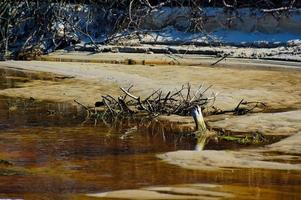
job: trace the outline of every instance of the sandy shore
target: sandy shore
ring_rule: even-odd
[[[208,94],[214,91],[220,93],[215,103],[216,107],[224,109],[233,109],[242,98],[248,101],[263,101],[267,106],[266,113],[255,113],[240,117],[225,115],[206,118],[211,128],[218,128],[227,132],[250,133],[258,133],[271,136],[291,136],[286,139],[274,144],[254,150],[238,151],[205,151],[201,152],[185,151],[170,152],[158,156],[168,163],[191,169],[202,169],[206,168],[215,169],[232,167],[240,168],[244,167],[251,168],[283,169],[300,170],[300,164],[284,164],[288,162],[300,163],[300,156],[295,156],[300,154],[301,112],[301,70],[295,70],[296,66],[289,66],[289,63],[282,67],[283,63],[279,63],[275,68],[271,63],[262,61],[259,65],[253,64],[249,66],[237,60],[233,67],[229,63],[213,67],[208,65],[209,59],[207,63],[193,66],[183,65],[127,64],[93,63],[83,62],[60,62],[38,61],[8,61],[0,63],[0,67],[9,72],[15,71],[24,73],[30,81],[22,84],[17,88],[11,88],[0,90],[0,95],[15,97],[34,98],[40,100],[47,100],[63,102],[71,102],[75,99],[87,105],[92,105],[103,94],[119,94],[119,87],[135,86],[134,94],[144,96],[156,89],[171,90],[189,82],[195,87],[203,83],[207,86],[213,85]],[[185,125],[193,131],[194,125],[191,117],[181,118],[174,117],[167,120],[172,123]],[[115,59],[129,60],[124,54]],[[271,152],[277,152],[282,155],[275,155],[263,156]],[[84,59],[79,56],[73,55],[74,59]],[[108,59],[114,60],[109,54]]]
[[[263,101],[276,109],[285,108],[299,109],[301,105],[299,98],[301,93],[299,89],[301,82],[301,74],[299,70],[293,70],[297,67],[288,63],[284,64],[279,62],[271,64],[270,61],[264,62],[262,59],[260,65],[256,59],[252,65],[245,61],[227,61],[215,67],[211,67],[207,64],[216,60],[211,58],[201,59],[193,59],[188,56],[186,60],[204,64],[188,66],[172,65],[155,65],[153,64],[137,65],[73,62],[50,62],[28,61],[9,61],[0,63],[1,67],[7,67],[21,70],[45,72],[49,72],[66,76],[71,76],[75,78],[57,83],[52,87],[57,89],[56,94],[51,92],[55,89],[47,90],[52,93],[49,95],[39,92],[44,89],[43,86],[48,87],[47,83],[41,84],[35,87],[30,87],[37,89],[36,94],[33,89],[30,95],[38,95],[40,99],[60,100],[72,98],[72,93],[74,93],[73,98],[78,98],[84,103],[92,105],[94,101],[100,94],[109,93],[115,94],[119,92],[118,87],[125,87],[133,84],[138,95],[146,95],[155,89],[171,90],[189,82],[196,88],[202,83],[206,86],[213,85],[212,90],[207,92],[215,91],[221,93],[215,105],[223,109],[232,108],[243,98],[249,101]],[[61,55],[61,56],[52,55],[49,57],[71,57],[75,59],[84,59],[91,60],[107,58],[110,61],[134,59],[132,54],[129,58],[123,54],[105,54],[100,57],[93,54],[90,57],[80,53],[80,55],[74,54]],[[161,55],[152,55],[142,54],[137,56],[137,60],[147,58],[164,61],[171,58]],[[14,95],[15,88],[10,90],[0,91],[5,95]],[[28,91],[27,91],[19,89],[17,94],[29,97]],[[70,87],[68,90],[68,95],[64,94],[61,83]]]
[[[87,105],[93,105],[95,101],[99,99],[102,94],[109,94],[118,95],[120,92],[119,87],[127,87],[134,84],[134,93],[137,95],[145,96],[157,89],[171,90],[189,82],[196,88],[203,83],[205,87],[210,85],[214,86],[207,92],[209,96],[213,91],[220,93],[214,105],[222,109],[233,109],[242,98],[248,101],[259,101],[264,102],[267,106],[267,113],[255,114],[251,116],[235,117],[229,120],[229,116],[220,116],[206,120],[212,121],[211,126],[232,131],[254,132],[258,131],[270,135],[292,135],[301,128],[295,125],[300,118],[299,110],[301,109],[301,70],[294,70],[295,66],[290,66],[288,62],[283,68],[283,63],[278,63],[276,68],[270,61],[265,62],[261,60],[261,64],[269,67],[261,67],[255,63],[249,67],[240,61],[236,59],[234,68],[229,62],[225,68],[225,64],[214,67],[208,66],[209,60],[207,57],[207,63],[196,66],[140,64],[131,65],[125,64],[117,64],[99,63],[32,61],[8,61],[0,63],[0,67],[6,69],[21,71],[29,76],[49,73],[46,75],[54,79],[38,79],[25,83],[18,88],[10,88],[0,91],[0,95],[24,97],[28,98],[32,97],[36,99],[64,102],[71,102],[75,99]],[[152,55],[149,57],[145,54],[140,54],[135,59],[134,55],[122,54],[105,54],[99,57],[93,54],[89,57],[82,53],[78,54],[59,54],[60,56],[52,55],[49,57],[71,57],[75,59],[101,59],[106,58],[112,61],[116,60],[143,59],[147,58],[164,61],[167,56],[159,55]],[[188,125],[193,128],[192,119],[186,119]],[[193,61],[201,62],[202,59],[195,59]],[[281,122],[274,124],[275,120],[280,120]],[[277,115],[268,113],[280,112]],[[177,124],[178,119],[172,120]],[[56,76],[60,80],[54,80]],[[296,111],[291,113],[285,111]]]

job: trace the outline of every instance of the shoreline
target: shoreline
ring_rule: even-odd
[[[208,86],[213,86],[207,93],[216,92],[220,93],[214,105],[216,107],[224,110],[233,109],[242,98],[248,101],[261,101],[266,103],[268,107],[263,113],[251,113],[243,118],[229,115],[219,115],[206,117],[205,120],[215,128],[233,133],[246,133],[259,131],[270,135],[274,134],[271,127],[273,120],[281,119],[290,124],[288,130],[281,130],[286,137],[294,132],[290,127],[294,125],[290,123],[291,116],[286,114],[291,112],[295,117],[299,116],[298,112],[301,108],[300,96],[301,78],[300,69],[285,65],[290,63],[280,62],[280,68],[264,63],[267,67],[263,68],[256,63],[265,61],[256,61],[251,68],[246,62],[242,68],[237,61],[235,66],[226,61],[213,67],[208,65],[212,58],[194,58],[193,62],[208,61],[199,66],[167,65],[141,65],[137,63],[131,65],[127,64],[116,64],[85,62],[59,62],[37,61],[8,61],[0,63],[0,67],[7,70],[18,71],[28,75],[28,81],[35,75],[36,79],[23,84],[18,88],[11,88],[0,91],[0,95],[15,97],[32,98],[39,100],[49,100],[55,102],[67,102],[72,103],[76,100],[88,106],[92,106],[103,94],[117,95],[121,93],[119,87],[126,87],[134,84],[134,94],[140,96],[146,96],[154,90],[160,88],[164,91],[170,91],[189,81],[194,89],[201,84]],[[150,55],[144,54],[99,54],[87,55],[83,52],[81,55],[75,54],[65,54],[53,55],[55,58],[61,56],[62,59],[84,59],[88,60],[107,59],[115,62],[125,60],[143,60]],[[192,118],[185,118],[186,124],[179,123],[182,119],[176,117],[161,117],[160,121],[164,124],[167,120],[172,128],[166,128],[170,131],[174,130],[188,132],[194,130],[194,124]],[[169,58],[164,55],[157,55],[151,54],[149,59],[167,62]],[[257,117],[264,119],[267,126],[256,121]],[[274,113],[280,113],[279,117],[274,117]],[[281,135],[280,128],[276,135]],[[232,124],[238,121],[237,125]],[[47,76],[52,78],[45,79]]]
[[[297,55],[292,58],[287,58],[287,59],[279,57],[271,58],[268,57],[258,58],[231,57],[213,56],[201,54],[174,54],[152,53],[136,53],[135,47],[133,52],[124,52],[114,53],[110,52],[104,53],[93,53],[85,51],[73,51],[69,52],[63,51],[59,51],[47,55],[43,55],[35,58],[35,60],[41,61],[58,62],[73,62],[90,63],[113,64],[136,65],[169,65],[192,66],[219,67],[226,67],[244,69],[254,69],[287,70],[301,70],[301,57]]]
[[[212,91],[222,91],[215,104],[218,108],[226,109],[235,107],[240,100],[244,98],[249,101],[264,101],[272,111],[265,113],[252,113],[242,116],[221,115],[205,117],[210,128],[222,130],[231,134],[248,134],[259,133],[268,137],[288,137],[276,143],[262,147],[256,147],[252,150],[237,151],[210,151],[208,155],[207,151],[199,152],[189,151],[168,152],[159,156],[165,162],[187,168],[191,163],[194,169],[201,169],[205,163],[199,158],[207,158],[210,154],[215,160],[216,166],[223,168],[229,166],[223,164],[223,160],[228,159],[235,166],[241,167],[245,163],[251,168],[260,164],[259,168],[287,169],[300,170],[300,164],[283,164],[283,162],[292,161],[297,162],[295,154],[301,147],[299,140],[301,128],[298,122],[301,118],[301,103],[300,99],[301,75],[300,70],[280,70],[256,69],[243,67],[239,68],[231,66],[227,67],[190,66],[172,65],[133,65],[97,63],[63,62],[31,61],[8,61],[0,63],[0,68],[4,70],[20,71],[28,75],[29,82],[24,83],[17,88],[11,88],[0,90],[0,95],[15,97],[32,98],[39,100],[49,100],[57,102],[71,102],[75,99],[86,105],[92,105],[101,94],[107,94],[118,95],[119,87],[131,84],[135,86],[134,94],[143,96],[158,88],[170,90],[186,82],[190,81],[193,87],[197,87],[202,82],[206,85],[213,85]],[[184,118],[163,116],[162,119],[157,119],[161,125],[168,131],[180,132],[184,130],[189,132],[194,129],[193,118],[185,117],[186,122],[182,123]],[[270,161],[263,161],[263,154],[278,151],[281,155],[269,156]],[[45,79],[39,78],[39,73],[53,78]],[[37,78],[33,81],[30,74],[34,74]],[[273,162],[275,158],[282,160],[281,162]],[[219,152],[223,152],[223,156],[219,156]],[[168,124],[164,127],[164,121]]]

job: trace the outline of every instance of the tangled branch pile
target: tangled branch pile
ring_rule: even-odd
[[[131,119],[152,118],[161,115],[168,115],[191,116],[193,108],[197,106],[202,108],[203,112],[206,116],[211,115],[229,114],[238,115],[244,115],[253,112],[261,112],[265,110],[267,106],[265,103],[257,101],[245,101],[243,98],[233,109],[225,110],[219,109],[214,106],[215,101],[219,93],[211,92],[209,94],[209,89],[213,86],[206,87],[202,84],[195,91],[189,83],[186,84],[182,85],[180,89],[175,89],[172,91],[164,92],[160,89],[153,92],[145,98],[142,98],[133,94],[132,90],[134,86],[130,86],[128,89],[120,88],[122,93],[119,97],[114,97],[110,94],[102,95],[100,101],[95,102],[95,106],[91,108],[88,107],[75,100],[74,101],[85,109],[87,113],[85,122],[92,120],[94,120],[96,124],[98,120],[102,120],[105,123],[110,123],[120,119]],[[203,111],[206,107],[206,112]]]
[[[132,33],[136,31],[146,31],[151,28],[146,26],[146,18],[150,17],[155,12],[159,12],[166,8],[180,8],[184,18],[189,20],[188,27],[185,27],[185,31],[202,31],[203,27],[202,24],[206,19],[203,12],[203,7],[222,7],[229,12],[235,12],[236,8],[249,7],[261,9],[265,12],[280,12],[301,6],[301,1],[289,0],[284,1],[278,0],[176,0],[104,0],[100,1],[92,0],[59,0],[55,1],[51,0],[41,1],[17,0],[0,1],[0,58],[11,56],[15,58],[24,59],[68,47],[73,47],[75,43],[83,42],[92,44],[95,51],[99,50],[99,45],[110,43],[123,34]],[[176,27],[177,21],[171,21],[166,24]],[[158,31],[155,26],[152,29]]]
[[[86,119],[112,119],[120,117],[132,117],[136,115],[140,115],[154,117],[160,115],[169,115],[174,114],[182,116],[186,116],[190,115],[192,108],[197,105],[202,107],[206,107],[210,103],[213,105],[217,95],[217,93],[213,93],[209,96],[206,96],[206,94],[211,87],[211,86],[205,88],[203,84],[194,92],[190,84],[185,84],[179,89],[165,93],[160,89],[155,91],[146,98],[142,98],[131,93],[132,86],[127,89],[121,88],[122,94],[118,97],[114,97],[110,95],[103,95],[101,101],[97,101],[95,104],[95,108],[90,109],[76,101],[74,101],[81,105],[86,109],[88,114]],[[97,107],[103,108],[101,109],[96,109]]]

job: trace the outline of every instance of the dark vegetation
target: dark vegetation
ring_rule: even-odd
[[[191,9],[190,16],[192,26],[188,31],[202,31],[202,7],[220,7],[225,9],[225,12],[234,12],[238,8],[248,7],[260,9],[264,12],[284,12],[290,9],[296,8],[301,6],[301,1],[295,0],[112,0],[84,0],[80,1],[62,0],[31,1],[25,0],[1,0],[0,5],[0,58],[4,59],[8,58],[23,59],[27,59],[59,49],[70,47],[79,42],[83,38],[94,46],[94,50],[98,51],[98,45],[106,44],[111,42],[118,37],[116,33],[125,33],[137,31],[143,22],[143,18],[153,11],[167,7],[187,7]],[[101,42],[96,42],[94,38],[105,37]]]

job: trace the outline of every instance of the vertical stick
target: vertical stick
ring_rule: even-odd
[[[191,114],[195,122],[196,127],[197,143],[196,147],[194,148],[198,151],[202,151],[204,148],[207,142],[207,140],[210,136],[209,132],[207,130],[202,113],[201,109],[199,106],[195,106],[192,110]]]
[[[191,113],[196,125],[196,131],[201,132],[199,133],[203,133],[207,130],[204,120],[201,109],[198,105],[193,108]]]

